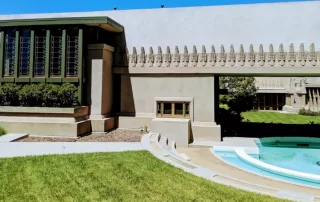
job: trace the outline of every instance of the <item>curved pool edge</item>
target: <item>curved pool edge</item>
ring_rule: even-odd
[[[276,174],[281,175],[288,177],[294,178],[299,180],[303,180],[316,183],[320,183],[320,175],[318,175],[307,173],[292,170],[279,167],[260,161],[249,156],[244,150],[240,149],[234,149],[234,151],[238,157],[240,159],[246,163],[247,163],[253,166]]]
[[[316,189],[319,189],[320,191],[320,187],[312,186],[313,185],[308,185],[300,183],[290,181],[276,178],[274,177],[263,175],[259,173],[253,172],[246,169],[241,168],[234,165],[221,158],[220,156],[215,153],[214,149],[215,145],[214,147],[210,148],[210,153],[215,157],[224,163],[228,165],[238,169],[245,172],[255,175],[260,177],[265,178],[272,180],[277,181],[294,185],[304,187]]]

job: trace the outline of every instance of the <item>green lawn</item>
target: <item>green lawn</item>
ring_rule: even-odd
[[[295,114],[286,114],[274,112],[243,112],[242,115],[243,117],[251,122],[256,122],[263,123],[261,122],[268,123],[272,122],[274,123],[293,124],[308,124],[311,122],[317,123],[320,122],[320,116],[307,116]]]
[[[0,159],[0,201],[69,201],[183,201],[266,201],[284,201],[282,200],[258,194],[243,191],[211,182],[184,172],[157,159],[149,153],[145,151],[139,151],[137,152],[104,153],[61,155],[16,158],[8,159]]]

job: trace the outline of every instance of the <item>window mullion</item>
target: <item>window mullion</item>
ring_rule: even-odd
[[[171,105],[171,109],[172,111],[171,110],[172,116],[175,116],[175,103],[172,103]]]
[[[4,31],[1,31],[0,34],[0,78],[4,77],[3,76],[4,60],[3,61],[4,55],[4,45],[5,47],[4,41],[5,35]]]
[[[186,103],[183,103],[183,117],[187,116],[186,115]]]
[[[33,72],[34,74],[34,56],[35,54],[34,55],[35,50],[34,52],[35,48],[34,50],[35,42],[35,34],[34,30],[31,30],[30,41],[30,56],[29,71],[29,77],[33,78],[32,77],[34,76]]]
[[[77,75],[79,79],[78,93],[79,95],[79,103],[82,104],[82,100],[83,86],[83,29],[79,29],[78,36],[78,42],[77,46],[78,50],[77,55]]]
[[[51,42],[50,38],[51,38],[50,30],[46,30],[46,53],[45,51],[46,55],[45,60],[46,60],[45,65],[45,77],[47,78],[49,77],[49,73],[50,59],[51,59],[50,56],[50,51],[51,53],[50,46],[50,40]]]
[[[18,77],[18,73],[19,57],[19,38],[20,40],[19,34],[19,30],[16,30],[15,35],[15,57],[14,72],[14,77],[16,78]]]
[[[161,102],[161,118],[163,116],[164,112],[164,104],[165,103]]]
[[[65,77],[66,67],[66,51],[67,47],[66,46],[66,42],[67,38],[66,29],[62,30],[62,47],[61,58],[62,56],[61,65],[61,77],[63,78]]]

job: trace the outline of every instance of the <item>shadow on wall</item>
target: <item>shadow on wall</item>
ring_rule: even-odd
[[[131,80],[131,76],[127,74],[113,74],[113,114],[124,116],[135,116],[136,111],[135,110],[135,105],[133,97],[133,93]],[[127,56],[128,52],[127,51],[127,47],[125,31],[121,33],[113,33],[113,43],[111,44],[115,49],[113,60],[113,68],[128,68],[129,62]],[[119,119],[116,115],[115,122],[115,128],[119,127]]]
[[[320,124],[285,124],[263,123],[253,123],[243,122],[231,127],[225,124],[221,125],[222,137],[253,137],[255,138],[270,137],[320,137]]]

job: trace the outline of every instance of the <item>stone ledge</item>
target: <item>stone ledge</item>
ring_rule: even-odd
[[[44,123],[38,122],[39,123],[31,122],[16,122],[12,121],[10,122],[0,121],[0,126],[4,127],[9,133],[26,133],[30,135],[45,136],[64,137],[62,136],[69,137],[76,137],[91,132],[91,121],[89,120],[85,120],[80,122],[72,123],[58,123],[42,122]]]
[[[12,116],[12,114],[17,114],[21,116],[23,116],[26,114],[41,114],[60,115],[66,115],[74,117],[84,116],[88,115],[89,110],[89,106],[84,106],[72,108],[65,108],[45,107],[24,107],[6,106],[0,106],[0,115],[8,115]]]

